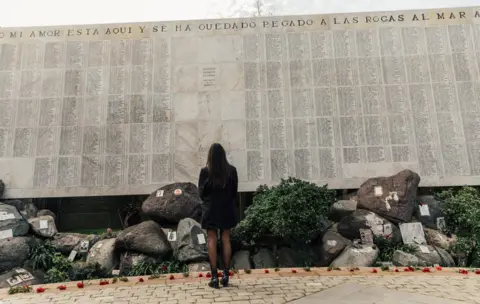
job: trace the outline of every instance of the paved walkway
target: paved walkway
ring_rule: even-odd
[[[287,273],[236,275],[232,280],[231,287],[218,290],[214,290],[206,286],[208,280],[204,278],[176,279],[172,280],[165,279],[147,280],[139,284],[136,278],[130,278],[130,282],[98,286],[98,280],[83,289],[78,289],[74,283],[68,283],[66,291],[58,291],[54,285],[46,286],[46,292],[8,295],[6,290],[0,290],[0,304],[30,303],[34,304],[51,303],[57,304],[66,303],[113,303],[117,304],[152,303],[172,304],[195,303],[232,303],[236,304],[291,303],[305,304],[316,303],[345,303],[368,304],[377,303],[381,304],[432,303],[441,304],[452,303],[465,303],[480,304],[480,275],[462,275],[455,273],[440,273],[424,274],[420,273],[372,274],[365,273],[351,274],[347,271],[322,273],[313,271],[306,273]]]

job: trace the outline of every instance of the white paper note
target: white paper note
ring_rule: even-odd
[[[73,262],[77,254],[77,251],[73,250],[72,250],[68,258],[69,261],[72,262]]]
[[[446,227],[446,225],[445,218],[443,217],[438,217],[436,220],[436,222],[438,230],[443,231],[445,231]]]
[[[335,240],[327,240],[327,245],[330,247],[335,247],[337,245],[337,241]]]
[[[40,220],[40,228],[38,229],[48,229],[48,221],[46,220]]]
[[[176,231],[168,231],[168,235],[167,237],[169,241],[174,242],[177,240],[177,235]]]
[[[85,240],[81,241],[80,245],[80,249],[79,251],[83,253],[87,252],[89,247],[89,242],[88,240]]]
[[[205,244],[206,242],[204,234],[198,234],[197,237],[199,244]]]
[[[422,253],[430,253],[430,251],[427,246],[424,245],[420,245],[419,247]]]
[[[4,239],[13,237],[13,233],[12,229],[8,229],[10,230],[6,230],[0,231],[0,239]]]
[[[419,207],[420,215],[423,216],[430,216],[429,208],[428,205],[424,204],[425,205],[420,205]]]
[[[118,269],[114,269],[116,270],[112,270],[112,275],[117,276],[120,274],[120,270]]]
[[[374,189],[374,195],[378,197],[383,195],[383,190],[382,186],[375,186]]]
[[[156,195],[156,197],[163,197],[164,193],[164,190],[157,190]]]

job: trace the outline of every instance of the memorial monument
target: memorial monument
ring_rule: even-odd
[[[212,142],[221,142],[228,151],[229,158],[238,169],[240,191],[254,191],[259,184],[274,184],[284,177],[293,176],[339,188],[356,188],[368,177],[393,174],[407,167],[421,174],[423,186],[480,185],[480,7],[433,10],[258,18],[30,28],[0,28],[0,179],[6,183],[6,198],[145,194],[174,181],[196,181],[200,167],[204,165],[207,149]]]

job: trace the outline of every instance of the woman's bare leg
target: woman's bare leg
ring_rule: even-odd
[[[208,252],[210,261],[211,273],[213,278],[217,278],[217,231],[215,230],[207,230],[208,240]]]

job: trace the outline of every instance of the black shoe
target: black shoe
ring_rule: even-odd
[[[229,283],[229,277],[228,272],[225,276],[225,274],[222,276],[221,283],[223,287],[228,287]]]
[[[218,278],[211,278],[211,280],[208,285],[209,287],[217,289],[219,288],[219,282]]]

